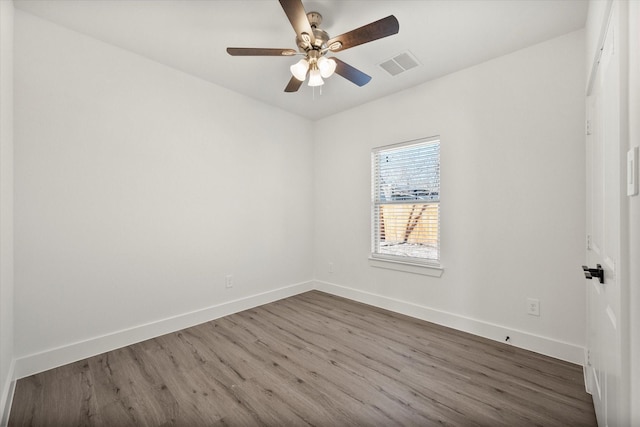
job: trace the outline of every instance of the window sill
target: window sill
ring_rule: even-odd
[[[429,276],[434,277],[441,277],[445,269],[439,264],[427,264],[407,262],[395,260],[379,258],[369,257],[369,265],[373,267],[388,269]]]

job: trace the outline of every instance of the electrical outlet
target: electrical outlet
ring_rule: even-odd
[[[528,298],[527,301],[527,314],[534,316],[540,316],[540,302],[538,299],[532,298]]]
[[[233,275],[230,274],[225,276],[225,287],[228,288],[232,288],[233,286]]]
[[[329,262],[328,265],[328,271],[329,273],[333,273],[334,271],[334,266],[333,262]]]

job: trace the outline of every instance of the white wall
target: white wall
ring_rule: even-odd
[[[13,372],[13,291],[14,285],[13,262],[13,32],[14,10],[12,1],[0,1],[0,419],[5,409],[5,403],[10,393],[11,383]]]
[[[238,300],[261,304],[277,289],[309,283],[312,275],[312,123],[154,62],[55,25],[16,10],[15,25],[15,314],[15,351],[18,358],[17,377],[147,337],[151,330],[159,333],[244,307]],[[165,326],[132,334],[131,328],[145,327],[160,321]],[[225,289],[226,274],[234,274],[234,288]],[[206,311],[226,303],[226,311]]]
[[[501,340],[509,333],[513,344],[576,362],[583,363],[585,304],[584,280],[580,267],[584,258],[585,196],[584,101],[584,31],[578,31],[482,64],[317,122],[314,160],[316,173],[315,190],[316,223],[315,240],[315,274],[321,288]],[[444,274],[438,278],[370,267],[367,260],[370,250],[370,150],[374,147],[434,135],[441,135],[441,242]],[[525,313],[526,297],[540,298],[541,317],[532,317]],[[333,262],[334,273],[328,273],[328,262]]]

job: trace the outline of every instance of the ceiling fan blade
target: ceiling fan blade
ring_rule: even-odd
[[[289,20],[297,35],[303,40],[307,39],[313,45],[315,42],[315,38],[305,10],[301,0],[279,0],[281,5]],[[302,35],[306,33],[306,37]]]
[[[297,92],[301,86],[303,82],[294,77],[292,77],[285,89],[285,92]]]
[[[357,85],[361,87],[368,83],[371,79],[371,76],[368,75],[348,64],[338,59],[339,58],[332,57],[331,59],[335,60],[337,65],[335,72],[336,73]]]
[[[343,50],[395,34],[399,33],[399,23],[393,14],[387,17],[371,23],[331,39],[327,43],[331,51],[337,52]]]
[[[230,47],[226,49],[228,53],[233,56],[292,56],[298,53],[293,49],[285,48],[281,49],[275,48],[236,48]]]

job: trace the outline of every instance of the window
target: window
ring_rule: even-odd
[[[372,258],[409,263],[421,263],[439,266],[439,239],[440,165],[440,139],[435,137],[377,148],[372,151]]]

